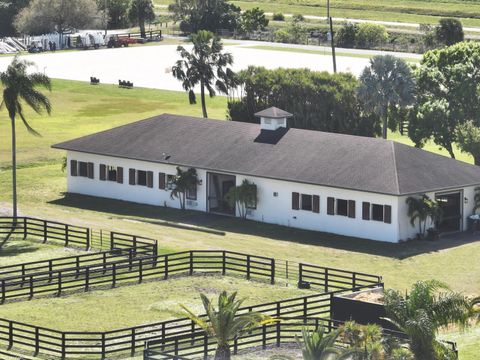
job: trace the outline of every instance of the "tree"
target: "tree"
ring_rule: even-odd
[[[369,23],[362,23],[358,25],[358,30],[356,36],[357,47],[370,48],[378,46],[384,43],[388,40],[388,34],[385,26],[377,24]]]
[[[364,69],[360,77],[360,85],[358,89],[358,96],[363,103],[366,109],[376,114],[383,121],[382,130],[382,138],[387,139],[388,115],[389,109],[393,107],[400,108],[404,108],[413,103],[414,99],[415,83],[412,72],[408,64],[403,59],[390,55],[381,55],[373,57],[370,61],[370,66]]]
[[[417,147],[422,147],[428,140],[432,139],[438,145],[446,149],[452,158],[456,158],[452,146],[457,140],[457,127],[469,120],[478,126],[480,122],[480,71],[480,44],[469,42],[462,42],[446,48],[432,50],[424,54],[420,67],[416,70],[417,88],[417,103],[410,116],[409,131],[409,136]]]
[[[298,338],[297,341],[298,345],[302,348],[302,360],[344,360],[351,359],[352,355],[356,353],[356,350],[350,350],[336,346],[336,342],[341,334],[341,330],[335,330],[327,334],[324,327],[319,327],[316,331],[312,332],[302,328],[302,342]]]
[[[204,294],[200,294],[204,309],[206,313],[206,318],[196,315],[186,307],[182,306],[188,316],[193,322],[204,330],[208,336],[216,338],[217,343],[217,347],[215,355],[215,360],[230,360],[230,343],[244,333],[258,326],[274,322],[276,320],[256,312],[249,312],[238,314],[240,308],[244,299],[236,300],[237,293],[235,292],[229,295],[224,290],[219,296],[217,309],[213,304]]]
[[[173,15],[174,21],[180,22],[180,29],[186,33],[196,33],[200,30],[206,30],[214,32],[220,29],[225,29],[233,32],[237,27],[241,12],[240,8],[224,0],[209,1],[201,0],[175,0],[174,3],[170,4],[168,9]]]
[[[99,26],[101,18],[95,0],[77,0],[73,1],[61,0],[31,0],[29,5],[20,11],[15,21],[15,25],[18,31],[27,34],[35,34],[50,33],[55,31],[62,35],[66,30],[75,29],[90,28]]]
[[[129,18],[134,24],[138,24],[140,28],[141,37],[144,38],[146,37],[145,24],[147,22],[151,22],[155,19],[154,6],[151,0],[132,0],[129,11]]]
[[[336,40],[338,48],[339,47],[349,48],[353,48],[355,45],[356,41],[356,37],[358,30],[358,26],[355,24],[347,22],[339,29],[336,35]]]
[[[444,359],[449,350],[435,338],[440,329],[454,324],[466,328],[469,324],[469,319],[474,315],[473,302],[462,294],[451,291],[446,284],[434,280],[419,281],[414,284],[408,295],[404,296],[400,291],[389,289],[385,291],[384,301],[387,316],[386,320],[392,323],[410,338],[410,347],[416,359],[429,360]]]
[[[21,10],[23,8],[27,6],[30,0],[0,0],[0,19],[3,19],[0,23],[0,37],[6,36],[10,36],[15,35],[16,31],[13,23],[16,16]]]
[[[439,23],[435,30],[435,34],[437,42],[444,45],[449,46],[455,44],[464,40],[464,35],[462,23],[458,19],[450,18],[443,18],[445,19],[440,19]]]
[[[410,222],[413,228],[418,220],[419,230],[419,236],[422,237],[425,235],[428,219],[435,226],[438,221],[440,221],[442,214],[441,208],[437,202],[431,199],[425,194],[420,197],[409,197],[405,200],[408,206],[408,215],[410,218]]]
[[[257,190],[257,186],[253,183],[244,178],[240,186],[232,187],[226,195],[226,198],[230,205],[233,207],[237,206],[240,216],[245,220],[247,216],[247,208],[252,207],[256,208],[258,199]]]
[[[223,45],[219,37],[208,31],[201,30],[197,33],[192,35],[193,48],[190,53],[182,46],[178,46],[177,51],[179,52],[182,59],[177,61],[176,65],[172,68],[173,76],[182,82],[183,88],[189,92],[189,98],[190,104],[196,104],[196,96],[193,88],[200,84],[202,110],[204,118],[208,117],[205,100],[205,89],[208,90],[210,98],[216,95],[214,87],[220,92],[227,95],[230,88],[235,85],[236,78],[234,73],[229,66],[233,65],[233,56],[229,53],[223,53]]]
[[[457,143],[460,150],[473,156],[475,165],[480,166],[480,128],[471,121],[468,121],[463,124],[460,124],[457,128]]]
[[[173,181],[173,188],[171,192],[171,198],[178,198],[179,200],[181,209],[184,210],[185,208],[186,192],[196,187],[198,183],[198,179],[196,169],[190,168],[187,170],[183,170],[179,167],[177,167],[177,173]]]
[[[129,18],[128,14],[130,7],[130,0],[107,0],[107,7],[106,11],[108,12],[108,29],[117,29],[124,28],[129,26]],[[100,11],[105,11],[105,0],[97,0],[97,5]]]
[[[365,136],[376,136],[380,131],[378,117],[365,111],[357,98],[356,90],[358,86],[358,81],[353,75],[345,73],[331,74],[327,72],[318,72],[307,69],[281,69],[268,70],[262,67],[251,67],[239,73],[240,86],[238,93],[241,95],[237,98],[232,97],[228,102],[229,118],[234,121],[258,123],[255,113],[271,106],[277,106],[296,115],[288,125],[297,128]]]
[[[248,33],[255,31],[261,30],[265,30],[268,25],[269,21],[266,17],[264,11],[257,7],[252,9],[244,11],[241,15],[240,20],[240,24],[239,28],[241,32]]]
[[[40,113],[45,109],[49,115],[51,112],[51,105],[49,99],[36,88],[43,87],[49,90],[51,89],[50,79],[42,73],[28,73],[28,68],[34,64],[25,60],[20,60],[17,55],[8,67],[6,71],[0,73],[0,82],[3,88],[3,96],[0,105],[0,109],[5,107],[8,113],[11,123],[12,153],[12,187],[13,217],[17,218],[17,201],[16,178],[16,119],[19,117],[29,132],[36,136],[40,135],[28,123],[24,113],[24,103],[29,107],[33,109],[36,113]]]

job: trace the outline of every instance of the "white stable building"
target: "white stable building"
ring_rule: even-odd
[[[188,209],[233,216],[238,215],[224,198],[229,189],[247,179],[256,185],[258,201],[248,209],[248,218],[257,221],[381,241],[396,242],[415,237],[419,226],[413,227],[407,214],[406,197],[427,194],[430,198],[439,200],[445,214],[439,228],[445,232],[466,230],[468,216],[473,213],[475,187],[480,184],[480,167],[388,140],[290,128],[286,125],[291,114],[276,108],[271,108],[255,114],[261,118],[261,124],[214,120],[166,114],[58,144],[52,147],[67,150],[68,168],[68,192],[160,206],[179,208],[179,200],[171,198],[172,179],[177,168],[196,168],[199,180],[197,187],[188,192],[186,205]]]

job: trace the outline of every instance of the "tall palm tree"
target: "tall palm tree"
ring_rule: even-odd
[[[195,168],[190,168],[186,170],[183,170],[179,167],[177,167],[177,173],[174,179],[173,184],[174,186],[171,192],[171,198],[178,198],[180,203],[181,209],[185,210],[186,196],[187,191],[192,189],[196,187],[198,183],[198,178],[197,173]]]
[[[271,323],[276,320],[256,312],[250,312],[243,314],[237,314],[239,309],[244,300],[236,300],[236,292],[229,295],[224,291],[219,295],[218,302],[218,308],[216,308],[211,301],[204,294],[200,294],[201,298],[206,314],[206,318],[196,315],[182,304],[182,307],[186,312],[189,318],[206,332],[208,336],[216,338],[217,343],[217,347],[215,355],[215,360],[228,360],[231,358],[230,345],[231,341],[255,327],[265,324]]]
[[[187,51],[183,46],[178,46],[177,50],[182,58],[176,64],[172,69],[173,76],[182,82],[183,88],[189,92],[189,98],[190,104],[196,104],[196,97],[194,89],[198,84],[200,86],[202,109],[204,118],[208,117],[205,101],[205,89],[209,91],[209,96],[212,97],[216,95],[215,87],[221,93],[228,94],[229,89],[236,84],[235,74],[230,67],[233,63],[233,56],[229,53],[223,53],[223,45],[220,38],[216,36],[210,31],[201,30],[191,36],[191,40],[193,44],[193,48],[191,52]]]
[[[473,301],[459,293],[453,292],[444,284],[435,280],[421,281],[414,284],[409,294],[405,296],[398,290],[386,290],[384,299],[387,316],[386,320],[393,324],[410,337],[411,349],[417,359],[430,360],[441,359],[440,355],[448,352],[444,345],[435,338],[441,328],[453,324],[463,327],[468,326],[470,320],[474,315]]]
[[[370,61],[370,66],[365,68],[360,77],[360,85],[358,89],[358,95],[367,110],[372,112],[378,116],[382,121],[382,138],[387,139],[388,117],[388,112],[391,107],[404,108],[412,104],[414,100],[415,82],[410,66],[403,59],[390,55],[381,55],[373,57]]]
[[[0,105],[0,109],[4,107],[7,109],[9,117],[11,121],[12,149],[12,175],[13,189],[12,193],[13,203],[13,217],[17,218],[16,167],[16,120],[18,115],[28,131],[37,137],[41,135],[33,129],[26,120],[24,112],[23,103],[25,103],[37,113],[41,113],[45,109],[49,115],[51,112],[51,104],[48,98],[36,89],[41,86],[51,91],[51,84],[50,80],[46,75],[39,73],[27,73],[28,68],[34,64],[25,60],[21,60],[17,55],[8,67],[6,71],[0,73],[0,83],[3,88],[3,97]]]
[[[442,218],[443,212],[441,208],[437,202],[431,199],[425,194],[420,197],[409,197],[405,200],[408,206],[408,213],[407,213],[410,218],[410,222],[413,227],[418,220],[419,228],[419,235],[422,236],[425,234],[428,219],[430,219],[434,225]]]

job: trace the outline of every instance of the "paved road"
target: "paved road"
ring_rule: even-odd
[[[168,71],[178,58],[175,45],[142,46],[141,47],[63,52],[23,56],[35,63],[38,71],[45,72],[49,77],[73,80],[89,81],[90,76],[98,77],[102,83],[117,84],[119,79],[131,81],[137,86],[170,90],[182,90],[181,85]],[[263,66],[270,69],[280,67],[309,68],[315,70],[332,71],[332,60],[326,48],[315,46],[297,46],[303,48],[325,51],[325,55],[253,49],[249,47],[257,45],[270,45],[263,42],[236,42],[228,41],[229,45],[225,47],[227,51],[231,52],[235,58],[234,70],[244,69],[251,65]],[[368,65],[369,59],[339,56],[337,60],[337,67],[339,71],[349,71],[357,75]],[[0,71],[5,70],[12,58],[8,57],[0,57]],[[357,53],[376,54],[381,52],[363,51],[344,50]],[[411,57],[419,56],[414,54],[396,54]],[[270,43],[273,46],[284,46],[276,43]]]

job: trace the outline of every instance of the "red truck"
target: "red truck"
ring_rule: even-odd
[[[111,35],[107,43],[108,48],[112,48],[127,47],[132,44],[136,44],[137,40],[133,38],[120,36],[116,35]]]

